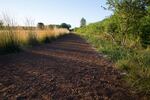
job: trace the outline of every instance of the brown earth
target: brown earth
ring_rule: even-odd
[[[95,49],[83,39],[78,36],[74,34],[69,34],[51,43],[25,50],[26,51],[16,54],[11,54],[3,56],[0,56],[0,100],[138,100],[135,96],[129,92],[129,89],[122,86],[122,84],[120,72],[115,69],[110,61],[106,59],[103,55],[95,51]]]

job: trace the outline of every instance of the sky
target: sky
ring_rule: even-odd
[[[6,14],[12,18],[16,21],[18,25],[25,25],[27,19],[31,21],[36,25],[38,22],[42,22],[46,25],[51,24],[60,24],[64,22],[72,25],[72,27],[76,27],[80,26],[80,21],[83,16],[87,21],[87,23],[91,23],[103,20],[105,18],[111,15],[111,12],[103,9],[101,6],[105,6],[106,2],[106,0],[0,0],[0,18],[2,18],[3,14]]]

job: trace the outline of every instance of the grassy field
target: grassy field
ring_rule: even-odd
[[[70,32],[66,29],[57,28],[51,29],[46,28],[42,30],[38,29],[33,29],[25,30],[18,27],[18,28],[13,29],[9,28],[3,29],[0,30],[0,54],[4,54],[8,53],[17,52],[21,50],[22,48],[30,46],[38,45],[44,43],[48,43],[60,36],[64,35],[65,34]]]
[[[77,29],[76,32],[81,33],[78,35],[80,35],[86,39],[89,43],[93,44],[93,46],[97,48],[98,51],[103,53],[109,57],[114,63],[116,67],[117,68],[124,72],[124,78],[123,78],[126,82],[127,84],[125,85],[128,85],[132,88],[135,93],[138,93],[146,95],[146,98],[150,93],[150,48],[145,49],[145,48],[142,47],[139,40],[127,39],[127,44],[129,45],[123,46],[122,46],[116,43],[114,43],[113,39],[110,34],[104,33],[96,33],[98,34],[92,33],[88,32],[88,27],[91,27],[89,26],[86,28],[85,27],[83,28]],[[98,27],[97,30],[93,29],[92,31],[98,31]],[[84,30],[86,29],[86,31]]]

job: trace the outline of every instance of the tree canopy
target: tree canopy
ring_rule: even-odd
[[[117,29],[120,34],[122,34],[122,42],[124,42],[123,44],[125,43],[125,39],[126,39],[128,34],[130,34],[134,35],[134,37],[142,36],[144,36],[140,34],[147,34],[148,31],[141,31],[141,29],[143,21],[145,20],[145,16],[147,16],[148,18],[146,19],[149,19],[148,12],[149,10],[150,1],[148,0],[107,0],[108,8],[108,9],[113,11],[114,13],[115,19],[114,23],[116,23],[118,28]],[[143,30],[148,30],[146,29],[142,29]]]
[[[44,29],[45,26],[44,23],[40,22],[37,24],[37,28],[40,29]]]
[[[71,25],[70,24],[62,23],[60,26],[61,28],[65,28],[69,30],[71,27]]]
[[[82,18],[80,22],[80,27],[82,27],[86,26],[86,19],[84,18]]]

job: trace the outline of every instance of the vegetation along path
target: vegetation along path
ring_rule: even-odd
[[[103,57],[103,55],[95,51],[95,49],[83,39],[77,35],[73,34],[69,34],[51,43],[40,46],[34,47],[32,49],[28,49],[23,52],[16,54],[11,54],[3,56],[0,56],[0,96],[1,100],[15,100],[13,99],[22,100],[33,100],[31,99],[38,100],[81,100],[79,99],[88,100],[109,100],[107,99],[116,100],[126,100],[135,99],[136,97],[128,91],[129,90],[121,85],[121,77],[119,72],[115,69],[110,61]]]

